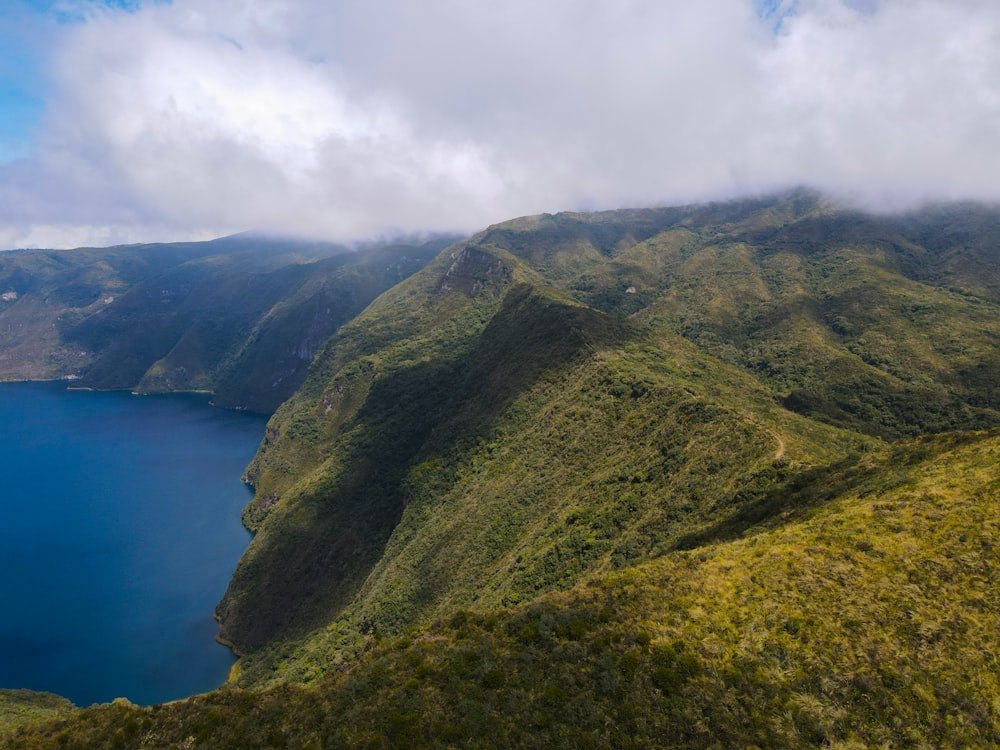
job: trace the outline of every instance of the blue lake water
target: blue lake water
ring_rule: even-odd
[[[213,641],[217,626],[211,616],[250,537],[240,524],[240,511],[252,495],[239,479],[264,433],[264,417],[210,408],[206,397],[193,394],[137,397],[128,394],[67,391],[62,383],[15,383],[0,387],[0,687],[51,691],[82,705],[124,697],[143,705],[168,701],[212,689],[223,682],[234,660],[229,650]]]

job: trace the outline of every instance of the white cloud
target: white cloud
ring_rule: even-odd
[[[807,183],[882,205],[902,205],[927,198],[1000,198],[1000,96],[1000,6],[976,0],[804,0],[776,3],[782,21],[757,17],[754,0],[713,0],[697,3],[654,0],[470,0],[217,1],[179,0],[132,13],[95,12],[67,33],[52,69],[58,83],[33,160],[0,167],[0,244],[29,244],[51,236],[72,245],[95,236],[146,239],[184,238],[253,228],[350,239],[392,231],[469,230],[523,213],[697,200]]]
[[[760,131],[769,134],[768,151],[781,159],[773,165],[776,178],[787,180],[800,176],[865,199],[900,204],[931,198],[979,197],[995,201],[1000,195],[995,179],[1000,163],[1000,106],[994,87],[1000,73],[1000,7],[974,2],[899,1],[883,3],[871,13],[858,13],[832,2],[816,2],[787,23],[775,46],[763,56],[765,79],[771,83],[767,100],[772,117],[770,126]],[[748,168],[763,174],[764,165],[757,163]]]

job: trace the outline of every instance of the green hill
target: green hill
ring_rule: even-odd
[[[392,638],[372,638],[351,659],[308,686],[293,682],[261,690],[227,688],[171,705],[142,708],[120,704],[89,708],[70,719],[10,732],[2,742],[12,748],[61,747],[580,747],[986,747],[1000,742],[998,673],[991,657],[998,650],[997,535],[999,434],[995,432],[942,435],[885,447],[793,491],[783,512],[736,540],[704,540],[696,549],[673,551],[640,565],[585,580],[567,592],[548,594],[514,608],[456,612],[429,625]]]
[[[71,379],[76,386],[147,393],[180,390],[211,390],[218,405],[270,413],[302,384],[310,360],[326,338],[382,292],[420,268],[449,241],[371,247],[355,252],[338,245],[240,236],[208,242],[61,251],[25,251],[0,255],[0,287],[5,298],[0,304],[0,379]]]
[[[990,656],[1000,648],[1000,609],[994,592],[1000,403],[998,258],[1000,211],[980,206],[948,206],[896,217],[840,210],[813,193],[798,192],[768,199],[690,207],[531,217],[502,224],[449,248],[342,326],[319,351],[301,388],[276,411],[248,474],[258,489],[244,520],[256,533],[218,609],[222,633],[243,655],[230,687],[164,707],[98,706],[64,720],[10,733],[9,747],[337,747],[743,747],[982,746],[998,744],[1000,689]]]

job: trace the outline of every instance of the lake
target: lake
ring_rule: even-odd
[[[213,640],[217,629],[212,614],[250,537],[240,522],[240,510],[251,498],[251,490],[239,480],[264,433],[265,417],[211,408],[205,395],[191,394],[137,397],[129,394],[67,391],[64,383],[0,383],[0,687],[53,691],[82,706],[123,697],[146,706],[214,689],[224,681],[234,660],[230,651]]]

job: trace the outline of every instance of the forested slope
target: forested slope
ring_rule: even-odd
[[[211,390],[218,405],[270,413],[299,387],[314,354],[338,326],[360,312],[376,296],[420,268],[449,241],[375,246],[356,251],[330,244],[239,236],[203,243],[186,243],[61,251],[25,251],[0,254],[0,376],[4,379],[66,379],[79,387],[134,391],[142,393],[183,390]]]

